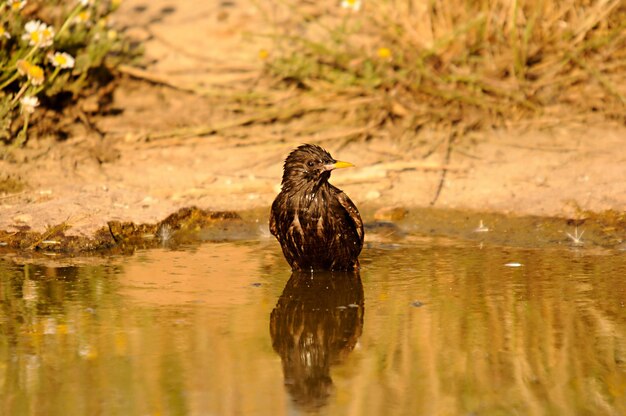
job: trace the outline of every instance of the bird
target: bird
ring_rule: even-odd
[[[270,334],[273,348],[281,359],[286,389],[298,408],[305,411],[317,410],[326,404],[334,389],[332,375],[334,366],[344,361],[357,344],[362,334],[364,322],[364,291],[359,271],[317,272],[313,274],[306,271],[294,271],[285,286],[270,316]]]
[[[276,238],[280,244],[285,258],[294,271],[311,271],[320,270],[343,271],[358,270],[360,266],[358,258],[363,246],[364,238],[364,229],[362,219],[356,206],[344,192],[328,182],[333,169],[353,167],[352,163],[335,160],[326,150],[319,146],[311,144],[303,144],[292,151],[285,160],[280,192],[272,204],[270,215],[270,231]]]

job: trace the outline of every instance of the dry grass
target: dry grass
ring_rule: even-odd
[[[280,86],[273,107],[287,109],[294,114],[315,102],[333,104],[323,119],[325,124],[369,126],[373,130],[390,129],[395,137],[414,134],[422,128],[447,126],[462,131],[536,121],[543,126],[548,119],[555,124],[568,120],[615,120],[621,124],[626,121],[626,6],[619,0],[591,1],[569,0],[557,3],[532,0],[514,1],[393,1],[364,2],[360,11],[342,9],[335,0],[317,3],[283,0],[270,6],[259,4],[266,14],[274,44],[273,49],[262,53],[274,91]],[[369,99],[356,105],[350,104],[364,97]]]

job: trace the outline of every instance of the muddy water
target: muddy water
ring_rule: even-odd
[[[560,244],[548,247],[508,246],[486,240],[423,237],[413,232],[399,233],[382,231],[372,233],[363,253],[361,274],[291,275],[275,241],[263,237],[140,251],[131,256],[66,260],[54,263],[11,258],[0,259],[0,415],[275,415],[313,413],[333,415],[512,415],[626,415],[626,252]]]

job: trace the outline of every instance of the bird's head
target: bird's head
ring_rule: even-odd
[[[355,166],[349,162],[337,161],[325,150],[317,145],[305,144],[293,150],[285,160],[282,182],[283,187],[297,188],[308,185],[313,186],[321,184],[329,179],[331,170]]]

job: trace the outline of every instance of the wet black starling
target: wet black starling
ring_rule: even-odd
[[[272,205],[270,219],[270,231],[280,242],[284,256],[294,270],[354,270],[359,268],[358,256],[362,250],[364,235],[363,224],[357,208],[344,192],[327,182],[333,169],[349,167],[354,166],[347,162],[336,161],[330,154],[319,146],[306,144],[292,151],[285,161],[282,182],[282,189]]]

